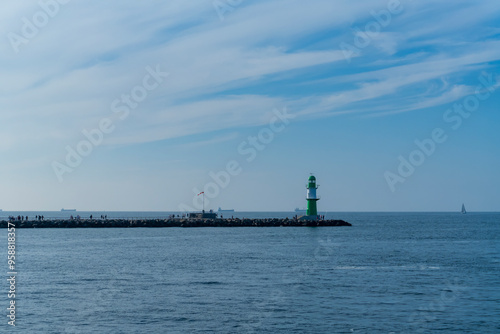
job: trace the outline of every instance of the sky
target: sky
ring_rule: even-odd
[[[0,12],[0,210],[58,210],[71,207],[83,211],[188,211],[201,209],[203,196],[205,209],[230,208],[239,211],[289,211],[306,206],[306,180],[312,172],[318,179],[319,211],[459,211],[463,202],[469,211],[500,211],[500,114],[500,3],[496,0],[473,1],[277,0],[204,0],[136,1],[56,0],[24,1],[4,0]]]

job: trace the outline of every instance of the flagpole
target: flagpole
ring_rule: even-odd
[[[203,195],[202,202],[202,211],[204,214],[204,201],[205,193],[203,192],[201,192],[196,196]]]

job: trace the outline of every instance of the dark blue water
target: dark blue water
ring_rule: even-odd
[[[500,214],[423,214],[341,213],[334,216],[353,223],[353,227],[289,228],[42,229],[17,230],[17,318],[15,331],[22,333],[419,333],[500,333],[500,295]],[[1,332],[12,329],[7,324],[7,295],[3,292]],[[7,272],[6,242],[2,242],[5,261],[3,272]],[[0,236],[6,241],[6,230]]]

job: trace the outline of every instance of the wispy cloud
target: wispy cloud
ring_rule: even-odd
[[[371,12],[384,9],[385,2],[315,1],[314,5],[299,1],[258,1],[239,6],[223,23],[219,20],[210,3],[201,1],[154,1],[145,5],[130,1],[106,3],[96,1],[74,2],[65,5],[37,37],[24,46],[19,54],[12,53],[5,37],[0,45],[5,50],[0,57],[0,101],[5,111],[0,116],[0,121],[9,123],[1,150],[27,144],[35,132],[38,139],[54,143],[76,140],[82,129],[110,113],[110,103],[140,81],[144,66],[159,64],[171,73],[171,79],[141,105],[122,126],[124,130],[106,138],[109,144],[133,144],[237,127],[263,124],[263,113],[285,104],[300,115],[369,112],[366,104],[373,103],[392,112],[410,111],[439,105],[464,95],[466,90],[459,80],[464,74],[500,59],[499,42],[493,39],[481,41],[480,34],[491,37],[492,29],[479,29],[470,37],[470,27],[497,17],[500,6],[495,0],[476,3],[461,1],[453,5],[430,2],[401,2],[405,11],[391,22],[348,68],[338,43],[352,36],[349,29],[370,19]],[[4,18],[0,33],[20,32],[23,18],[39,10],[39,6],[9,2],[0,18]],[[288,72],[296,74],[282,77],[281,83],[295,87],[309,83],[318,87],[318,93],[303,92],[295,88],[293,94],[274,92],[278,84],[273,77]],[[448,77],[451,85],[437,96],[434,92],[423,97],[425,84]],[[265,93],[251,91],[255,86],[271,88]],[[399,108],[392,103],[396,94]],[[17,135],[22,128],[28,136]],[[415,54],[414,47],[423,51]]]
[[[38,1],[5,0],[0,11],[0,96],[0,183],[22,198],[30,191],[31,207],[39,207],[40,193],[46,194],[42,202],[62,206],[69,194],[101,208],[101,200],[121,208],[143,203],[144,209],[152,206],[140,193],[146,188],[161,209],[167,201],[165,188],[186,188],[186,182],[202,182],[207,169],[219,166],[193,163],[192,152],[203,151],[209,156],[218,155],[216,148],[234,149],[240,134],[253,133],[255,127],[267,124],[271,110],[285,108],[297,116],[274,143],[281,154],[269,154],[274,148],[269,147],[258,164],[269,166],[274,179],[281,178],[283,169],[299,175],[310,168],[309,161],[297,158],[304,143],[315,142],[307,147],[328,161],[342,154],[341,150],[332,152],[331,143],[356,130],[344,127],[377,122],[384,125],[387,133],[400,130],[389,126],[415,116],[427,118],[429,113],[417,113],[422,109],[444,108],[474,91],[479,71],[497,72],[500,58],[500,2],[496,0],[419,1],[401,0],[401,13],[394,15],[348,63],[340,44],[352,43],[369,22],[378,22],[374,15],[388,9],[387,0],[261,0],[243,1],[221,21],[210,0],[72,1],[60,6],[58,12],[15,50],[8,34],[22,35],[26,25],[42,9]],[[67,182],[59,184],[51,168],[51,161],[65,161],[66,147],[74,147],[85,139],[82,130],[96,128],[104,117],[112,119],[117,130],[106,135],[80,169],[68,175]],[[113,108],[113,102],[129,95],[135,87],[142,84],[148,66],[159,67],[170,75],[122,120]],[[360,159],[346,164],[345,193],[373,194],[375,190],[365,188],[371,182],[361,169],[369,152],[350,142],[344,151],[360,151]],[[371,149],[378,158],[386,154],[384,144],[370,138],[360,138],[364,143],[375,142]],[[18,204],[10,191],[0,196],[0,203]],[[255,188],[255,177],[241,176],[248,189]],[[167,199],[173,203],[179,200],[177,191]],[[493,97],[482,105],[486,108],[495,102]],[[29,186],[15,187],[30,178]],[[249,191],[244,200],[253,204]],[[364,201],[373,208],[371,196]]]
[[[207,146],[210,146],[234,140],[239,137],[237,132],[233,132],[225,135],[217,136],[207,140],[196,141],[194,142],[183,144],[178,145],[180,148],[185,149],[189,149]]]

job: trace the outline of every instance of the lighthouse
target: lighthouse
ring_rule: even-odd
[[[311,175],[308,180],[307,189],[307,194],[306,198],[307,202],[307,210],[306,215],[310,217],[317,217],[318,213],[317,212],[317,203],[316,203],[319,199],[317,196],[316,191],[318,187],[315,176]]]

